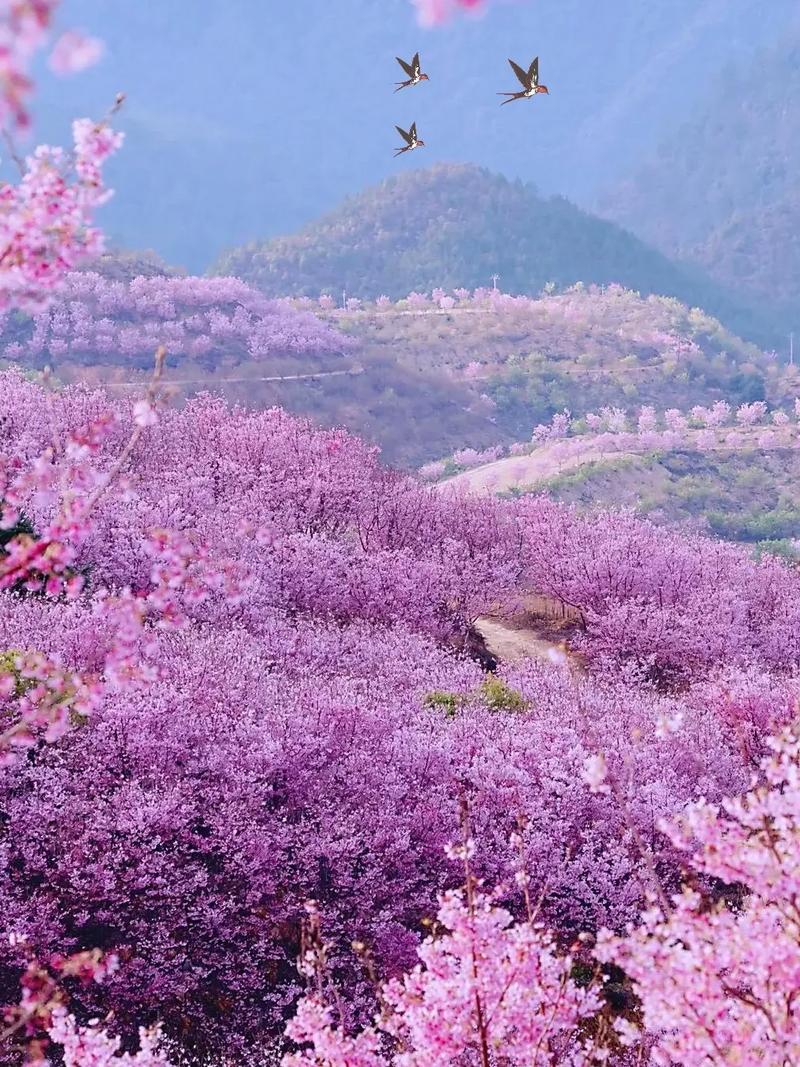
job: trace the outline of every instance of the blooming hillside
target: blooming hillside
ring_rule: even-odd
[[[237,279],[152,276],[138,276],[128,282],[111,280],[100,274],[89,271],[68,274],[57,300],[25,321],[8,312],[0,321],[0,350],[5,358],[29,365],[72,363],[121,363],[126,366],[150,366],[154,349],[163,343],[174,359],[199,361],[214,367],[226,356],[237,362],[248,360],[261,361],[270,356],[305,354],[339,354],[349,346],[347,340],[309,314],[296,311],[277,301],[270,301]]]
[[[294,301],[299,308],[320,307],[319,313],[358,340],[364,366],[372,358],[392,358],[420,374],[438,372],[471,389],[474,409],[492,419],[498,431],[493,444],[511,436],[527,438],[537,423],[546,422],[566,407],[576,419],[604,405],[622,408],[645,404],[689,410],[694,405],[723,400],[736,404],[767,399],[774,403],[792,401],[800,385],[796,371],[726,330],[717,319],[668,297],[642,295],[617,285],[578,286],[525,298],[490,289],[414,292],[394,303],[385,298],[369,304],[352,301],[348,309],[331,310],[324,299]],[[479,447],[483,442],[463,438],[461,445]]]
[[[217,273],[237,275],[269,295],[315,296],[322,289],[339,297],[343,289],[358,299],[373,299],[384,293],[395,300],[412,290],[429,290],[434,286],[475,288],[487,284],[495,272],[509,293],[533,295],[549,282],[564,288],[577,282],[602,285],[618,283],[643,292],[669,295],[721,317],[730,327],[769,345],[777,337],[769,318],[731,298],[711,283],[673,263],[624,230],[585,213],[562,197],[543,198],[531,187],[468,165],[439,164],[397,176],[344,201],[339,208],[294,234],[245,245],[223,256],[214,269]]]
[[[800,544],[800,465],[796,450],[783,449],[772,451],[753,449],[710,454],[685,447],[643,456],[614,457],[542,480],[536,488],[558,500],[575,502],[584,507],[629,506],[661,523],[683,523],[693,529],[797,557]]]
[[[444,496],[380,466],[373,451],[341,431],[320,431],[282,412],[247,413],[206,397],[159,415],[149,402],[110,404],[104,394],[71,389],[52,397],[18,375],[0,380],[7,492],[32,522],[35,541],[4,564],[36,592],[36,569],[60,557],[35,551],[36,537],[47,537],[67,474],[92,503],[91,521],[58,535],[77,544],[69,564],[84,580],[67,601],[0,593],[2,646],[46,655],[100,688],[100,703],[43,737],[42,706],[13,688],[4,713],[31,755],[3,771],[0,892],[7,921],[41,955],[94,949],[117,954],[120,969],[102,983],[73,991],[80,1011],[97,1015],[113,1007],[120,1026],[162,1021],[169,1036],[195,1055],[249,1050],[277,1039],[285,1010],[300,988],[295,966],[305,899],[314,898],[324,921],[329,963],[355,1017],[370,1005],[370,988],[349,946],[354,937],[367,944],[382,975],[409,965],[438,890],[458,885],[459,873],[442,849],[458,832],[458,796],[468,798],[483,873],[501,879],[515,855],[509,837],[519,824],[525,868],[559,939],[634,919],[645,892],[636,843],[657,814],[673,814],[699,792],[713,799],[745,788],[769,730],[787,721],[795,694],[800,577],[778,563],[756,565],[736,550],[681,538],[626,517],[591,520],[540,499],[517,503]],[[456,655],[478,613],[531,588],[576,606],[586,621],[580,643],[592,672],[580,683],[555,666],[522,665],[487,682],[478,665]],[[625,766],[626,816],[614,800],[578,784],[601,736],[610,766]],[[677,885],[681,864],[668,844],[652,838],[653,861],[667,885]],[[4,997],[12,1001],[22,957],[16,943],[3,949]],[[96,499],[93,485],[120,455],[119,481]],[[131,415],[141,429],[125,449]],[[37,460],[55,436],[64,446]],[[505,891],[513,911],[519,894]]]
[[[0,1062],[8,1067],[239,1067],[645,1067],[786,1067],[800,1056],[800,878],[800,571],[777,559],[649,523],[626,511],[583,511],[537,496],[511,500],[464,492],[464,480],[509,463],[537,462],[534,445],[577,455],[591,440],[644,450],[657,444],[791,449],[800,441],[791,374],[699,315],[614,288],[527,300],[487,292],[411,293],[399,309],[385,296],[368,313],[374,320],[517,316],[515,344],[532,334],[555,341],[539,362],[558,362],[562,344],[582,344],[584,362],[627,396],[635,365],[661,383],[700,382],[704,400],[689,409],[615,406],[556,412],[503,460],[500,446],[455,450],[460,481],[427,483],[382,465],[377,448],[341,429],[323,429],[276,406],[253,411],[204,392],[170,408],[167,362],[252,367],[357,348],[382,372],[374,352],[343,337],[366,314],[353,297],[339,315],[324,295],[318,307],[344,331],[285,301],[270,302],[239,280],[170,277],[151,261],[133,278],[131,260],[79,275],[70,270],[103,251],[93,214],[105,198],[101,167],[122,141],[108,124],[125,99],[119,94],[106,120],[74,122],[76,153],[40,146],[0,191],[7,249],[0,259],[6,354],[29,366],[0,372],[0,998]],[[47,41],[59,0],[19,0],[0,8],[0,116],[12,158],[15,131],[29,122],[30,68]],[[567,640],[538,659],[497,660],[480,636],[487,612],[515,613],[533,601],[562,619]],[[154,345],[152,376],[127,400],[30,372],[36,362],[116,360],[125,374]],[[47,51],[57,74],[78,72],[103,55],[102,42],[67,28]],[[424,372],[465,392],[483,376],[481,360]],[[429,0],[418,9],[432,24],[481,3]],[[367,379],[365,368],[319,369],[279,380]],[[733,408],[703,370],[707,361],[742,394]],[[482,393],[470,412],[489,424],[500,405]],[[615,345],[630,350],[617,383]],[[405,383],[421,372],[398,356]]]
[[[146,385],[147,344],[162,336],[169,348],[167,375],[183,398],[208,389],[236,403],[265,408],[278,404],[325,425],[343,425],[380,446],[388,462],[413,467],[464,446],[481,449],[529,437],[533,428],[567,407],[576,418],[602,405],[624,408],[636,403],[688,409],[699,402],[793,399],[800,387],[795,371],[724,329],[716,319],[667,297],[644,296],[618,286],[573,288],[529,298],[487,289],[415,292],[394,303],[384,296],[369,305],[351,297],[342,309],[328,296],[270,303],[234,279],[137,278],[125,284],[89,275],[70,280],[72,298],[21,328],[16,318],[6,320],[7,352],[24,365],[54,363],[63,382],[85,379]],[[102,268],[115,274],[125,268],[119,257]],[[343,350],[348,358],[330,357]]]

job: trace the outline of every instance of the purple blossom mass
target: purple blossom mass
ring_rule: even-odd
[[[380,227],[373,245],[324,223],[350,252],[341,278],[324,255],[317,286],[275,299],[235,276],[189,276],[128,251],[105,258],[96,213],[110,197],[102,169],[123,144],[118,92],[104,118],[73,121],[74,152],[43,144],[19,156],[14,136],[31,124],[36,69],[66,78],[122,51],[62,22],[59,0],[0,0],[0,116],[11,169],[0,191],[0,350],[0,466],[0,1063],[5,1067],[635,1067],[782,1067],[800,1062],[800,569],[779,538],[736,544],[650,521],[585,493],[569,506],[540,493],[536,478],[554,461],[562,484],[581,482],[580,464],[602,457],[642,464],[643,452],[675,450],[683,495],[698,494],[697,472],[723,449],[755,502],[768,496],[749,464],[757,453],[774,475],[796,459],[798,416],[792,327],[786,368],[693,305],[592,280],[595,250],[618,232],[557,198],[532,197],[540,246],[555,264],[549,226],[560,215],[576,224],[565,252],[590,281],[547,282],[539,296],[503,293],[493,207],[461,254],[457,203],[402,209],[402,243]],[[274,376],[309,386],[297,408],[238,406],[207,392],[173,405],[164,368],[334,359],[356,348],[372,370],[371,386],[352,387],[358,369]],[[376,428],[435,384],[445,444],[414,476],[383,463]],[[182,32],[156,118],[137,99],[132,144],[156,127],[183,144],[225,142],[225,167],[236,161],[235,116],[175,117],[188,36]],[[566,101],[596,96],[597,84],[554,56],[572,7],[541,5],[542,57]],[[522,6],[469,0],[415,0],[394,10],[435,31],[461,13],[512,20]],[[510,63],[526,92],[498,94],[540,109],[533,127],[543,167],[553,123],[563,138],[568,112],[550,111],[535,59]],[[94,364],[153,369],[128,400],[49,372]],[[276,4],[269,53],[287,111],[295,101],[283,81],[301,59],[280,35],[296,13]],[[457,53],[430,48],[435,78],[400,60],[417,98],[446,84]],[[405,299],[369,298],[362,263],[406,270]],[[313,400],[324,372],[345,413],[364,417],[363,440],[325,418]],[[323,107],[337,100],[314,41],[328,34],[305,9],[299,13]],[[797,136],[781,135],[779,165],[752,152],[736,133],[736,150],[778,187]],[[628,256],[658,264],[659,277],[692,286],[698,279],[628,234]],[[658,78],[673,87],[687,27],[658,40]],[[276,139],[267,122],[255,132],[285,154],[297,201],[310,195],[287,134]],[[529,405],[532,440],[515,444],[497,420]],[[472,291],[429,272],[467,260],[480,276]],[[738,263],[750,215],[739,210],[736,226],[714,222],[714,250],[735,230]],[[415,354],[393,378],[387,353],[403,329]],[[481,344],[448,352],[451,326],[470,320]],[[165,48],[175,14],[138,13]],[[214,23],[211,3],[203,31],[220,51],[235,19]],[[622,79],[640,123],[647,108],[634,70]],[[757,97],[734,126],[775,121]],[[794,504],[784,480],[774,510],[791,531]],[[218,200],[223,153],[202,150]],[[723,166],[705,193],[732,203]],[[582,119],[581,137],[625,111],[615,96],[602,124]],[[361,167],[372,149],[348,135],[347,150]],[[248,75],[214,63],[215,83]],[[534,267],[514,241],[518,278]],[[354,112],[361,142],[370,134],[368,113]],[[792,260],[769,250],[791,285]],[[338,79],[357,74],[355,45]],[[678,166],[671,196],[692,182]],[[481,145],[496,136],[483,112]],[[311,260],[312,230],[296,239]],[[620,369],[611,389],[601,362]]]

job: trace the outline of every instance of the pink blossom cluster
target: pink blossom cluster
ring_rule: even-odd
[[[694,406],[688,416],[674,407],[659,414],[653,406],[645,405],[634,414],[635,430],[628,430],[628,414],[624,409],[604,407],[599,413],[589,412],[582,418],[590,433],[581,433],[568,412],[556,413],[549,425],[539,425],[534,429],[533,440],[537,443],[553,442],[572,434],[571,444],[566,442],[564,455],[571,454],[568,449],[580,450],[584,445],[577,439],[592,437],[598,447],[611,450],[640,450],[643,445],[647,448],[674,447],[679,444],[705,449],[724,447],[738,448],[755,441],[761,447],[797,447],[798,439],[791,431],[794,425],[786,411],[771,412],[771,426],[758,435],[747,433],[767,417],[767,406],[762,402],[742,405],[734,411],[726,401],[718,401],[710,407]],[[725,424],[733,415],[737,424],[724,433]],[[524,450],[527,446],[520,444],[519,449]]]
[[[135,1053],[125,1052],[120,1055],[121,1039],[117,1036],[111,1036],[95,1022],[85,1026],[79,1025],[74,1016],[61,1007],[55,1009],[47,1033],[53,1046],[58,1047],[65,1067],[165,1067],[169,1067],[169,1060],[161,1045],[161,1035],[158,1028],[139,1028],[139,1048]]]
[[[101,983],[117,970],[119,962],[115,955],[104,955],[97,949],[76,952],[66,956],[59,953],[53,954],[45,966],[32,954],[25,938],[12,931],[9,936],[9,943],[28,957],[21,977],[19,1002],[5,1009],[3,1040],[18,1038],[27,1039],[27,1061],[33,1063],[42,1063],[43,1053],[48,1045],[47,1033],[57,1016],[65,1014],[64,1006],[68,999],[64,982],[72,980]]]
[[[461,449],[453,453],[452,461],[456,466],[468,469],[494,462],[502,456],[504,450],[502,446],[496,446],[491,448],[483,450],[477,450],[470,448]]]
[[[687,447],[703,450],[727,448],[736,449],[757,446],[762,449],[800,447],[794,424],[786,411],[771,412],[771,423],[758,433],[753,432],[767,414],[766,404],[761,403],[742,405],[734,412],[726,401],[718,401],[710,407],[694,406],[688,416],[676,409],[669,409],[660,415],[653,406],[646,405],[630,415],[624,409],[605,407],[598,413],[589,412],[580,420],[575,420],[567,410],[555,413],[550,423],[537,425],[534,429],[531,442],[516,442],[507,448],[510,456],[529,454],[532,448],[547,444],[550,457],[564,460],[591,452],[636,452],[664,448]],[[469,457],[469,462],[460,465],[472,467],[480,464],[476,457],[487,456],[483,463],[493,463],[503,454],[500,446],[480,452],[466,449],[457,454]],[[737,423],[726,430],[725,423],[734,414]],[[628,429],[629,417],[635,425]],[[582,431],[581,420],[589,432]],[[526,467],[519,470],[525,475]]]
[[[17,761],[2,781],[0,904],[11,928],[24,930],[41,956],[78,945],[117,951],[121,968],[107,984],[77,992],[76,1019],[113,1011],[121,1028],[163,1019],[165,1032],[212,1053],[232,1054],[271,1039],[298,985],[293,963],[303,901],[314,897],[324,913],[338,975],[353,1019],[371,1011],[372,993],[348,947],[355,936],[370,946],[382,974],[396,975],[413,964],[420,922],[456,879],[442,848],[456,828],[459,789],[469,793],[482,874],[500,882],[520,861],[558,939],[635,920],[648,884],[637,875],[636,840],[614,798],[557,785],[577,781],[600,736],[618,739],[606,755],[612,772],[628,765],[630,820],[640,836],[658,815],[672,816],[700,791],[714,802],[746,787],[766,728],[784,724],[792,680],[771,680],[778,697],[768,699],[758,677],[729,696],[719,672],[753,653],[777,673],[790,653],[792,618],[773,632],[780,610],[798,601],[790,571],[764,568],[701,543],[680,554],[646,525],[606,518],[594,524],[550,505],[443,496],[379,465],[374,451],[341,431],[320,431],[280,411],[244,413],[205,396],[159,416],[132,440],[133,409],[82,388],[51,395],[19,375],[5,374],[0,390],[1,452],[25,472],[54,439],[70,443],[55,467],[73,471],[78,501],[116,477],[96,499],[69,563],[86,577],[72,601],[0,593],[0,647],[39,653],[82,677],[105,676],[103,702],[71,723],[56,745],[32,745],[36,759]],[[704,694],[658,695],[616,666],[580,685],[565,671],[532,663],[504,672],[502,690],[486,689],[477,664],[452,656],[475,617],[530,586],[579,605],[587,617],[586,645],[598,664],[616,626],[620,661],[649,662],[621,625],[621,611],[660,602],[673,607],[649,633],[660,667],[684,656]],[[61,483],[23,480],[16,506],[42,532],[62,511]],[[653,859],[667,884],[677,885],[680,865],[667,845]],[[710,618],[700,595],[711,586],[725,607]],[[519,849],[508,841],[518,818],[524,822]],[[682,731],[665,735],[660,724],[681,719]],[[3,973],[13,976],[18,959],[8,950]],[[514,912],[520,894],[513,888],[506,903]]]
[[[296,310],[283,301],[270,301],[235,278],[199,278],[137,277],[129,283],[108,280],[95,273],[66,273],[57,301],[36,313],[28,324],[6,317],[0,339],[6,357],[21,362],[46,358],[55,363],[68,359],[152,362],[153,351],[162,344],[174,355],[197,359],[233,354],[241,358],[261,359],[274,354],[342,352],[352,345],[350,339],[306,312]]]
[[[21,997],[18,1005],[6,1010],[4,1038],[22,1037],[27,1040],[27,1063],[47,1065],[46,1053],[58,1049],[66,1067],[104,1067],[115,1064],[136,1065],[140,1067],[169,1067],[169,1062],[160,1044],[161,1035],[158,1027],[150,1029],[140,1028],[139,1035],[140,1048],[138,1053],[117,1055],[122,1041],[117,1037],[112,1037],[94,1021],[87,1026],[80,1026],[66,1008],[70,998],[65,983],[77,981],[85,985],[92,982],[103,983],[119,969],[119,959],[114,955],[105,955],[96,949],[68,955],[54,954],[45,967],[34,957],[30,959],[21,979]],[[11,943],[27,949],[24,939],[12,934]]]
[[[88,36],[76,30],[67,30],[59,38],[54,46],[50,56],[49,63],[51,68],[55,73],[63,75],[81,72],[94,64],[103,56],[104,46],[100,40]]]
[[[123,136],[105,124],[81,118],[73,123],[74,151],[70,157],[60,148],[40,146],[26,159],[24,172],[18,185],[7,184],[0,188],[0,312],[12,308],[34,311],[46,305],[70,271],[84,259],[98,254],[102,249],[102,234],[93,224],[93,213],[110,195],[103,185],[102,169],[106,161],[121,145]]]
[[[605,929],[577,941],[592,946],[587,978],[578,985],[570,953],[555,951],[543,924],[537,924],[529,905],[528,921],[516,921],[475,884],[467,859],[466,892],[442,895],[438,916],[441,932],[419,947],[420,965],[384,987],[384,1009],[374,1025],[352,1034],[341,1029],[319,991],[301,1000],[286,1034],[304,1050],[284,1056],[283,1067],[448,1067],[463,1062],[489,1067],[496,1063],[553,1067],[557,1064],[681,1064],[690,1067],[794,1063],[800,1053],[800,919],[797,914],[800,819],[800,742],[796,725],[775,740],[761,766],[762,784],[740,797],[714,805],[702,800],[689,805],[678,820],[660,820],[660,830],[688,859],[682,890],[667,897],[640,838],[641,860],[655,877],[649,905],[622,935]],[[586,782],[592,795],[609,794],[611,777],[602,753],[586,759]],[[611,994],[608,966],[616,967],[625,984]],[[475,846],[469,838],[457,853],[470,857]]]
[[[444,475],[447,469],[447,462],[439,460],[431,462],[422,466],[419,470],[419,475],[426,481],[436,481]]]
[[[50,29],[60,0],[3,0],[0,4],[0,125],[5,125],[10,120],[15,127],[26,128],[31,123],[27,102],[35,89],[30,74],[30,66],[36,55],[47,43]],[[79,72],[94,64],[102,55],[103,47],[101,42],[71,28],[60,35],[49,56],[51,70],[61,75]]]
[[[597,957],[620,964],[633,981],[641,1003],[643,1023],[653,1039],[652,1056],[654,1063],[759,1065],[793,1063],[800,1055],[800,1013],[797,1006],[800,969],[800,918],[797,913],[800,837],[799,742],[796,726],[771,743],[771,752],[762,765],[762,784],[744,796],[715,805],[702,801],[689,806],[678,823],[662,826],[675,845],[691,856],[692,867],[733,890],[712,904],[696,888],[688,886],[664,908],[656,902],[643,914],[641,923],[624,938],[601,935]]]
[[[448,21],[458,10],[476,12],[482,7],[486,0],[413,0],[418,12],[420,23],[424,26],[436,25]]]
[[[23,127],[29,125],[28,98],[34,89],[29,73],[30,64],[34,56],[45,44],[50,25],[59,0],[2,0],[0,7],[0,124],[4,124],[9,118],[16,126]]]
[[[541,424],[535,427],[532,437],[532,441],[539,444],[549,441],[559,440],[568,436],[571,426],[571,413],[565,409],[564,411],[555,413],[552,418],[551,422],[547,425]]]
[[[436,919],[445,934],[427,938],[418,950],[419,965],[384,988],[386,1011],[376,1025],[351,1036],[335,1026],[331,1009],[318,996],[304,998],[287,1028],[287,1037],[312,1048],[283,1057],[282,1067],[448,1067],[461,1062],[491,1064],[497,1055],[509,1067],[546,1067],[561,1062],[569,1044],[569,1063],[576,1065],[592,1063],[593,1039],[575,1040],[578,1026],[597,1012],[600,1000],[594,988],[581,988],[570,978],[571,957],[558,954],[550,936],[535,922],[513,924],[512,915],[470,884],[467,891],[451,891],[442,896]],[[388,1044],[398,1050],[387,1054],[383,1051]]]

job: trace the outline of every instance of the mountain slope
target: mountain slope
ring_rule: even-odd
[[[772,326],[731,299],[701,276],[681,268],[620,227],[587,214],[563,198],[542,199],[532,187],[466,164],[442,164],[393,178],[344,201],[340,207],[294,235],[242,247],[221,258],[213,273],[240,276],[269,295],[317,295],[323,291],[369,299],[384,294],[397,299],[417,289],[482,287],[497,273],[506,292],[534,294],[550,282],[561,288],[579,282],[602,284],[617,283],[644,293],[666,294],[713,312],[740,333],[769,345]]]
[[[665,122],[689,116],[724,62],[746,62],[753,48],[779,39],[797,8],[796,0],[612,0],[527,0],[494,4],[483,19],[462,19],[438,30],[420,30],[410,0],[307,0],[294,4],[230,0],[173,0],[163,4],[111,3],[107,0],[71,0],[65,20],[103,38],[108,50],[104,62],[69,82],[43,73],[37,132],[41,139],[62,144],[72,116],[103,114],[120,89],[128,94],[119,122],[127,136],[125,148],[108,168],[116,195],[104,211],[107,231],[121,245],[154,247],[160,255],[195,272],[204,270],[224,246],[294,230],[335,205],[342,197],[390,175],[435,161],[461,159],[534,182],[546,193],[561,193],[586,204],[608,183],[629,174],[656,145]],[[514,87],[506,57],[525,62],[538,52],[550,98],[500,109],[495,91]],[[410,56],[419,48],[432,83],[394,96],[395,55]],[[417,120],[428,146],[421,159],[393,160],[394,124]]]
[[[642,456],[614,457],[564,473],[535,487],[553,498],[587,509],[602,507],[629,507],[658,523],[679,524],[694,531],[754,545],[767,542],[765,547],[797,556],[790,543],[800,537],[800,458],[795,449],[702,452],[684,448]]]
[[[759,299],[775,309],[777,315],[789,326],[798,325],[797,306],[800,301],[800,242],[796,239],[800,229],[800,192],[789,187],[775,202],[756,206],[750,210],[735,210],[726,221],[712,230],[704,240],[689,249],[687,255],[721,283],[741,292],[747,300]]]
[[[796,175],[800,167],[800,29],[772,49],[760,51],[744,69],[729,67],[696,118],[674,130],[650,161],[634,177],[615,188],[601,201],[601,213],[629,228],[667,253],[698,263],[718,281],[747,295],[785,307],[800,299],[800,256],[796,238],[800,217]]]

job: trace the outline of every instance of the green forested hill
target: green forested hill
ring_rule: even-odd
[[[322,291],[370,299],[383,294],[396,299],[417,289],[489,286],[495,272],[505,292],[536,294],[549,282],[561,288],[577,282],[605,284],[618,283],[641,292],[672,295],[691,305],[704,307],[740,333],[769,346],[772,325],[698,273],[678,266],[619,226],[590,215],[562,197],[542,198],[531,185],[511,180],[471,165],[441,164],[425,170],[412,171],[369,188],[294,235],[240,247],[220,259],[213,272],[240,276],[269,295],[317,295]]]
[[[585,465],[544,482],[536,488],[557,499],[587,508],[605,506],[634,508],[638,513],[660,523],[681,524],[693,530],[796,557],[800,535],[800,493],[797,488],[800,463],[796,450],[762,451],[756,448],[751,451],[710,453],[679,449],[647,455],[620,457]]]

